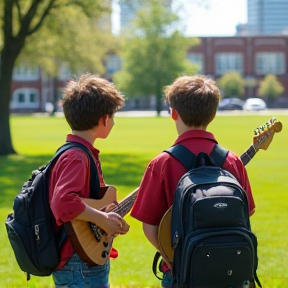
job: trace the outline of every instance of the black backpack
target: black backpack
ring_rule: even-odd
[[[201,153],[196,156],[192,152],[182,145],[177,145],[165,151],[177,158],[186,168],[188,172],[183,175],[179,181],[175,192],[172,210],[171,231],[171,241],[174,251],[172,272],[175,286],[180,287],[203,288],[246,288],[253,286],[256,280],[258,287],[262,287],[256,274],[258,262],[257,253],[257,238],[251,231],[247,195],[233,175],[222,168],[229,151],[216,144],[211,154]]]
[[[38,276],[50,276],[60,262],[60,249],[67,236],[62,225],[59,233],[55,234],[56,223],[49,204],[49,176],[51,164],[56,162],[60,155],[65,151],[72,148],[78,148],[84,151],[89,158],[90,164],[90,185],[91,189],[90,196],[97,198],[98,190],[93,188],[99,186],[99,180],[96,166],[89,149],[80,143],[72,142],[67,142],[59,148],[54,156],[48,164],[33,171],[30,179],[23,185],[20,193],[15,197],[13,207],[13,213],[9,214],[5,222],[9,240],[15,255],[18,264],[21,270],[27,273],[27,280],[30,280],[30,274]]]

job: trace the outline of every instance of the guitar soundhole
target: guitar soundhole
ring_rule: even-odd
[[[92,232],[94,236],[98,243],[99,242],[100,242],[102,234],[101,233],[99,230],[99,227],[95,224],[90,222],[89,225],[90,223],[90,227]]]

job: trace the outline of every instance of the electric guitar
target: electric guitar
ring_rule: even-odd
[[[239,157],[245,166],[255,155],[260,149],[266,150],[269,146],[273,138],[274,134],[280,132],[282,129],[282,123],[278,121],[273,117],[267,121],[265,125],[257,127],[254,131],[254,135],[253,142],[249,148]],[[171,244],[171,225],[172,211],[172,207],[170,207],[163,216],[159,225],[158,232],[158,239],[159,249],[162,256],[166,261],[168,265],[172,266],[173,258],[174,251]]]
[[[109,235],[94,223],[76,219],[64,224],[65,230],[76,252],[83,261],[89,266],[103,265],[108,261],[113,241],[115,235]],[[99,210],[106,211],[108,206],[112,203],[117,202],[117,192],[115,186],[106,186],[100,188],[100,199],[83,198],[83,201],[89,206]],[[136,198],[139,189],[137,188],[120,202],[120,203],[114,206],[109,212],[114,212],[123,217],[130,211]]]

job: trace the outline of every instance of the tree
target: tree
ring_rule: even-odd
[[[140,96],[148,96],[155,95],[157,100],[156,105],[156,109],[159,116],[162,106],[162,95],[163,87],[170,84],[175,78],[183,73],[193,74],[197,68],[185,59],[188,47],[197,41],[185,38],[177,29],[177,21],[180,19],[174,14],[163,6],[160,1],[151,0],[145,2],[145,6],[137,12],[133,25],[133,29],[129,30],[124,36],[122,57],[123,61],[123,69],[114,75],[114,81],[117,87],[121,89],[127,97]]]
[[[264,98],[265,96],[266,98],[267,106],[270,107],[270,106],[275,98],[275,97],[279,96],[283,93],[284,89],[283,85],[278,81],[276,76],[272,74],[269,74],[265,76],[265,77],[260,83],[258,91],[258,95]]]
[[[100,0],[34,0],[5,0],[0,2],[0,7],[2,30],[2,40],[0,43],[0,132],[0,155],[5,155],[16,153],[13,147],[11,137],[9,120],[10,110],[9,106],[11,94],[11,86],[13,69],[20,57],[30,65],[34,62],[37,66],[41,62],[48,73],[55,73],[55,69],[60,61],[65,61],[70,64],[72,69],[79,68],[79,63],[90,67],[97,62],[100,63],[99,57],[97,61],[91,59],[91,50],[84,50],[85,45],[92,46],[97,44],[94,38],[84,32],[92,32],[92,28],[102,11],[108,8],[106,7],[102,8]],[[90,42],[84,41],[84,34],[85,34],[90,37]]]
[[[220,78],[219,78],[217,82],[219,86],[219,87],[222,91],[224,97],[232,97],[243,98],[244,93],[245,89],[245,81],[242,76],[238,72],[234,71],[227,73]]]

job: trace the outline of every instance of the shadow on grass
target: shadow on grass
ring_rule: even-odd
[[[6,157],[0,156],[0,207],[12,207],[14,197],[19,193],[24,182],[31,176],[31,172],[41,166],[49,162],[51,155],[24,156],[18,155],[15,155]],[[114,185],[129,186],[138,187],[144,171],[149,159],[133,154],[103,154],[101,156],[102,167],[106,183]]]

